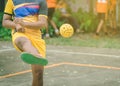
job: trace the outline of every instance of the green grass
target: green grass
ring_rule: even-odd
[[[49,45],[55,45],[60,46],[58,45],[67,46],[74,46],[89,47],[104,48],[109,48],[120,49],[120,36],[119,35],[113,36],[105,36],[105,35],[98,38],[95,38],[93,34],[79,34],[81,35],[76,35],[70,38],[64,38],[60,36],[61,37],[56,37],[48,39],[44,39],[46,40],[46,44]]]
[[[89,47],[104,48],[109,48],[116,49],[120,49],[120,37],[119,32],[117,35],[111,36],[105,36],[105,35],[98,37],[100,38],[96,38],[95,39],[94,34],[81,34],[81,32],[78,36],[78,34],[73,36],[70,38],[64,38],[60,36],[59,37],[55,37],[47,39],[45,39],[47,45],[63,46],[74,46],[85,47]],[[0,41],[6,41],[4,40],[8,41],[7,40],[11,41],[11,39],[7,38],[0,38]]]

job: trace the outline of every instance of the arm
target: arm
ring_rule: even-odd
[[[18,24],[19,24],[24,27],[32,29],[36,29],[40,28],[38,29],[43,28],[47,28],[48,23],[47,22],[47,18],[44,16],[39,16],[38,19],[38,21],[34,22],[25,22],[20,18],[15,18],[15,22]]]
[[[24,23],[25,27],[29,27],[30,29],[30,27],[35,29],[36,28],[40,28],[38,29],[42,28],[40,29],[45,28],[47,28],[48,24],[47,16],[47,12],[48,10],[46,0],[41,0],[39,3],[40,7],[39,12],[38,21],[36,22],[28,22]]]
[[[12,20],[12,15],[14,6],[12,0],[7,0],[7,1],[4,12],[5,14],[3,16],[3,20],[2,25],[7,28],[15,28],[15,24]]]
[[[12,20],[12,16],[5,14],[4,14],[3,18],[3,22],[2,23],[3,27],[5,27],[11,29],[15,28],[17,32],[24,32],[24,28],[20,25],[19,24],[15,24]]]
[[[12,16],[5,14],[3,16],[3,22],[2,23],[3,27],[9,28],[9,29],[17,27],[16,26],[16,25],[12,20]]]
[[[3,16],[3,18],[2,25],[7,28],[11,29],[15,29],[14,28],[18,31],[23,32],[25,30],[22,28],[23,27],[18,24],[15,24],[12,20],[12,15],[14,6],[12,0],[8,0],[6,4],[4,13],[5,13]]]
[[[44,16],[40,16],[39,15],[38,20],[37,22],[25,22],[23,26],[30,28],[47,28],[48,24],[47,22],[47,18]]]

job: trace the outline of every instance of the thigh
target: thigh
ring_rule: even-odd
[[[56,8],[49,8],[48,11],[48,18],[51,20],[53,16],[55,9]]]
[[[105,13],[98,13],[98,17],[100,20],[102,20],[100,19],[105,20]]]

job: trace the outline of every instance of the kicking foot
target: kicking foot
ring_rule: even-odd
[[[21,59],[26,63],[31,64],[41,65],[44,66],[48,64],[48,60],[47,59],[38,57],[32,54],[25,52],[24,52],[20,55]]]
[[[45,34],[45,38],[50,38],[50,36],[47,32],[47,34]]]
[[[59,34],[59,30],[57,29],[55,29],[55,33],[58,37]]]

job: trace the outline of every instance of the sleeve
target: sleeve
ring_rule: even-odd
[[[46,0],[41,0],[39,4],[40,6],[39,15],[43,15],[47,16],[48,14],[48,9],[47,5]]]
[[[7,1],[4,12],[5,14],[12,15],[13,13],[13,8],[14,6],[12,0],[7,0]]]

